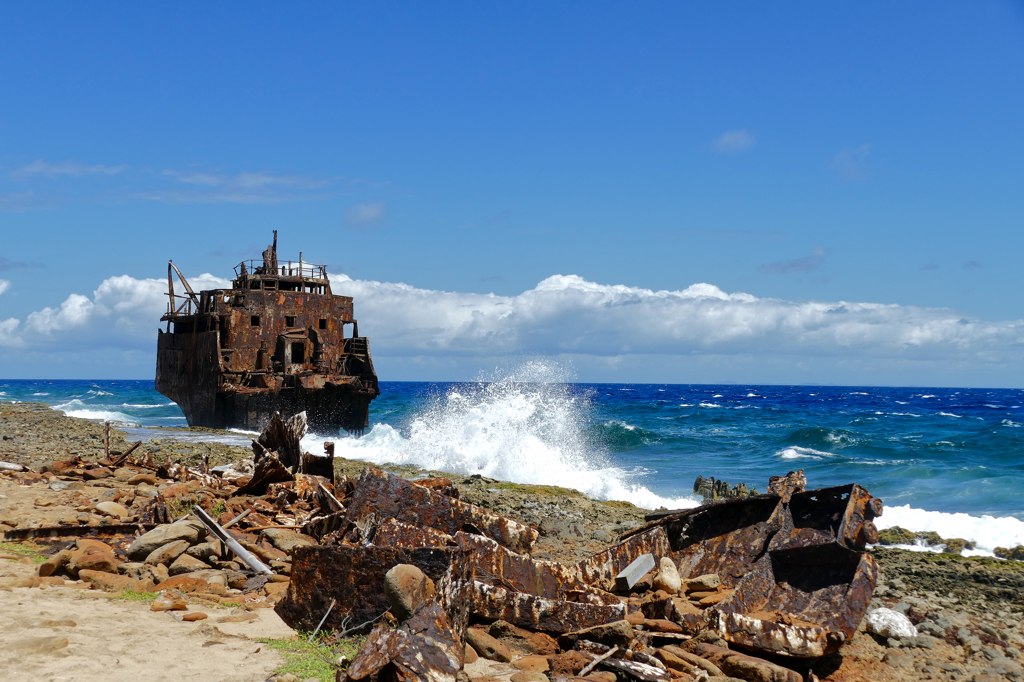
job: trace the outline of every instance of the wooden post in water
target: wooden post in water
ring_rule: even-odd
[[[105,420],[104,444],[105,458],[109,459],[110,451],[110,422]]]

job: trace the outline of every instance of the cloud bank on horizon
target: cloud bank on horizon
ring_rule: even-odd
[[[495,358],[515,356],[550,356],[609,361],[696,356],[739,357],[776,362],[786,358],[795,365],[813,357],[826,362],[924,362],[1019,370],[1024,363],[1024,320],[988,321],[962,317],[950,309],[873,303],[792,301],[728,292],[703,282],[675,291],[656,291],[619,284],[594,283],[575,275],[547,277],[534,288],[513,296],[428,290],[401,283],[355,280],[343,275],[331,275],[334,293],[354,296],[362,330],[369,336],[378,365],[391,359],[460,357],[466,366],[483,367]],[[124,275],[106,278],[90,296],[73,292],[59,305],[31,312],[25,319],[0,319],[0,352],[7,367],[14,367],[30,354],[43,353],[51,357],[107,349],[154,357],[156,328],[167,304],[163,279],[138,279]],[[206,273],[189,279],[196,290],[230,287],[230,281]]]

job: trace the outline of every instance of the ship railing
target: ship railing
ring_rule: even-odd
[[[304,279],[327,279],[326,266],[313,264],[302,261],[278,261],[276,270],[270,266],[266,266],[263,260],[250,259],[242,262],[234,268],[236,278],[245,275],[253,275],[287,277],[296,277]]]
[[[181,316],[190,316],[194,314],[198,311],[198,307],[194,303],[193,298],[187,295],[177,294],[172,294],[174,299],[183,299],[181,305],[177,305],[177,301],[175,301],[175,306],[173,311],[169,300],[165,315],[170,317]]]

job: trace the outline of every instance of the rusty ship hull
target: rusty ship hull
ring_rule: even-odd
[[[351,297],[334,295],[324,267],[301,262],[277,263],[276,232],[274,242],[264,254],[263,260],[240,263],[231,288],[194,292],[172,262],[168,267],[169,311],[160,319],[168,325],[158,333],[156,389],[180,406],[190,426],[261,429],[275,412],[293,413],[305,410],[310,427],[321,432],[344,430],[359,434],[369,425],[369,404],[380,393],[367,338],[359,336]],[[175,294],[173,274],[177,273],[186,293]]]

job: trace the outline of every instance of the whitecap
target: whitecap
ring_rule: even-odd
[[[883,515],[874,521],[880,531],[895,526],[899,526],[913,532],[935,531],[945,538],[963,538],[977,543],[976,555],[992,556],[992,551],[997,547],[1012,547],[1024,543],[1024,521],[1013,517],[994,517],[990,515],[972,516],[965,513],[953,513],[929,511],[904,506],[886,507]]]
[[[1011,421],[1013,420],[1005,419],[1001,421],[1002,425],[1009,427],[1016,428],[1020,428],[1021,424]]]
[[[97,421],[109,421],[114,424],[126,426],[141,426],[132,417],[122,412],[113,411],[82,409],[75,410],[62,410],[66,416]]]
[[[785,460],[806,459],[820,460],[826,458],[836,456],[832,453],[799,446],[790,446],[776,452],[775,456]]]
[[[962,418],[962,415],[957,415],[952,413],[944,412],[939,412],[938,415],[943,416],[958,418]]]
[[[705,402],[701,402],[699,407],[712,408],[720,408],[721,406],[717,404],[713,403]]]

